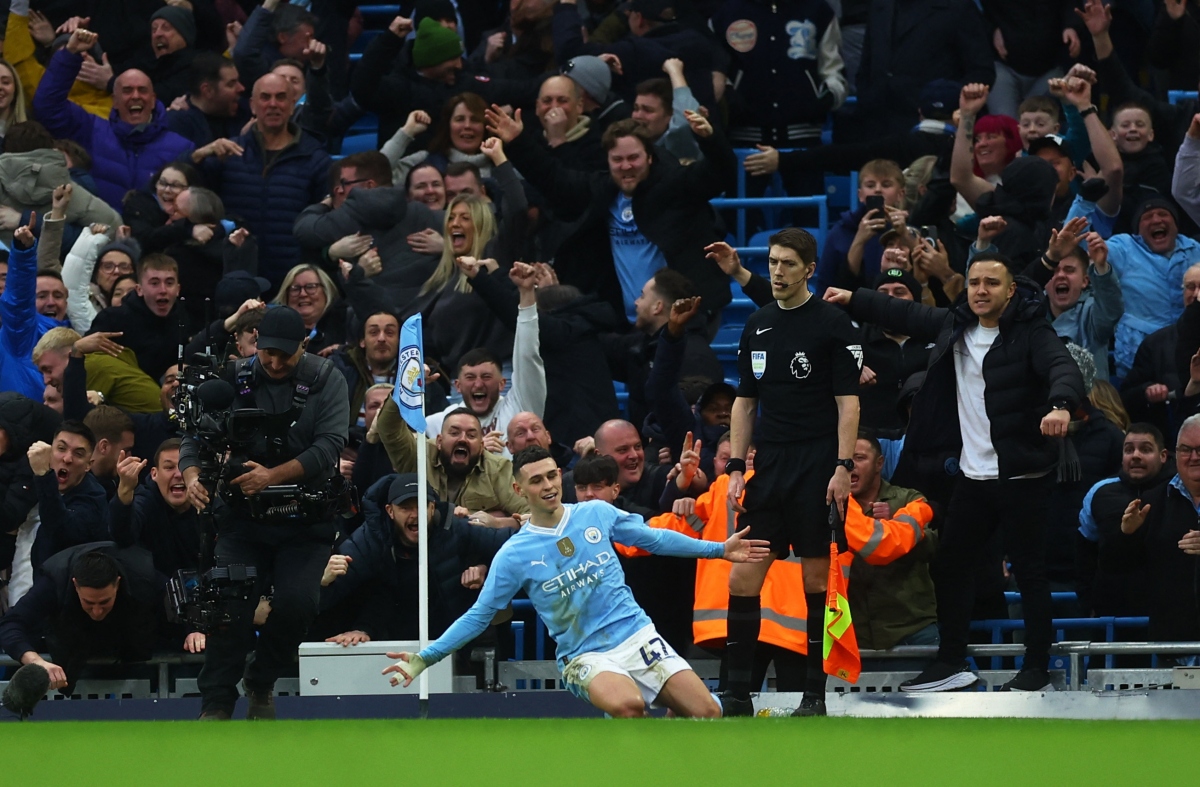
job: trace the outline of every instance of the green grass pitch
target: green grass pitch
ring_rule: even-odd
[[[1106,722],[994,719],[825,719],[744,719],[703,722],[672,720],[556,720],[282,721],[274,723],[82,722],[8,724],[3,727],[4,783],[15,785],[377,785],[572,785],[762,785],[791,784],[890,785],[1127,785],[1196,783],[1196,744],[1200,737],[1200,722]]]

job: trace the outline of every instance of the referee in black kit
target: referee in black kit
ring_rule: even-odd
[[[751,315],[743,330],[738,355],[740,382],[732,412],[729,497],[732,506],[746,490],[738,526],[750,526],[755,537],[772,541],[772,555],[760,564],[736,564],[731,571],[726,653],[729,688],[724,699],[725,716],[751,715],[751,674],[761,622],[760,593],[768,568],[776,557],[787,558],[789,547],[801,559],[807,611],[807,681],[803,699],[793,716],[825,715],[825,675],[823,663],[823,635],[826,584],[829,569],[830,503],[835,501],[842,514],[850,491],[850,473],[859,420],[858,387],[863,355],[857,331],[844,311],[812,294],[807,286],[816,269],[817,245],[811,233],[791,227],[774,234],[769,241],[769,272],[774,302]],[[762,412],[754,475],[748,484],[744,479],[745,461],[760,403]],[[709,257],[720,262],[736,253],[724,243],[708,246]]]

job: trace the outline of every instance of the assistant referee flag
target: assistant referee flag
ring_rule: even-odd
[[[850,610],[844,567],[840,559],[836,542],[830,542],[830,571],[828,576],[826,605],[824,623],[823,654],[825,673],[856,684],[861,671],[861,661]],[[846,568],[854,557],[846,552]]]

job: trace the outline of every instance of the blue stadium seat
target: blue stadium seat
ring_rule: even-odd
[[[374,16],[379,16],[386,17],[388,21],[396,16],[400,15],[400,5],[361,5],[357,7],[363,17]]]
[[[1200,98],[1200,92],[1196,91],[1168,91],[1168,99],[1170,104],[1176,104],[1183,100],[1190,99],[1196,100]]]
[[[366,151],[372,151],[377,149],[377,135],[374,133],[358,134],[347,136],[343,139],[341,150],[341,155],[344,156]]]

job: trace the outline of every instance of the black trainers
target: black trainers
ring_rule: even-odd
[[[900,687],[902,691],[912,693],[927,693],[959,690],[975,684],[978,680],[978,676],[971,672],[969,666],[964,662],[957,664],[948,664],[940,661],[936,661],[916,677],[902,683]]]
[[[1016,676],[1001,687],[1000,691],[1045,692],[1054,690],[1048,671],[1038,668],[1022,668]]]
[[[810,697],[805,694],[799,706],[792,712],[791,717],[827,716],[827,712],[825,699],[817,697]]]
[[[727,692],[720,695],[720,699],[723,717],[748,717],[754,715],[754,708],[751,698],[739,699]]]

